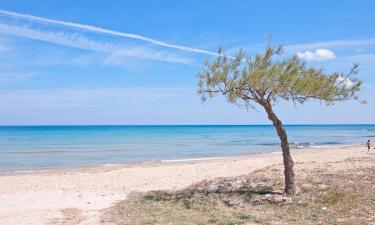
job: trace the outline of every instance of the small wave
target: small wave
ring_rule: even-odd
[[[356,145],[354,144],[337,144],[333,145],[324,145],[314,146],[310,146],[310,148],[322,148],[337,147],[348,147]]]
[[[101,167],[114,167],[122,165],[120,164],[103,164],[105,165],[101,165]]]
[[[124,151],[124,149],[118,148],[119,149],[116,148],[112,149],[76,149],[70,150],[72,149],[62,150],[28,150],[16,151],[18,150],[12,151],[0,151],[0,154],[4,154],[21,155],[45,155],[52,154],[50,155],[57,154],[79,154],[98,153],[114,153],[122,151]]]
[[[253,145],[254,143],[254,141],[252,140],[232,140],[230,141],[220,142],[212,143],[211,145],[221,146],[225,145],[226,146],[230,146],[237,145],[235,146],[249,145]]]
[[[10,151],[0,152],[3,154],[13,154],[22,155],[39,154],[56,154],[63,153],[72,152],[74,151],[55,150],[52,150],[48,151]]]
[[[343,145],[343,143],[339,142],[291,142],[290,144],[289,142],[290,148],[298,149],[309,148],[315,148],[330,147],[338,145]],[[278,146],[281,144],[279,143],[264,143],[259,145],[266,146]]]
[[[332,145],[320,145],[316,146],[310,146],[310,148],[323,148],[332,147]]]
[[[8,170],[2,171],[6,173],[22,174],[26,174],[38,172],[49,172],[54,170],[52,169],[36,169],[32,170]]]
[[[302,148],[312,146],[318,145],[331,144],[335,144],[335,142],[313,143],[315,142],[290,142],[289,144],[291,148]],[[267,146],[278,146],[281,144],[279,143],[263,143],[258,145]]]
[[[263,144],[259,144],[257,145],[268,146],[277,146],[281,144],[279,143],[261,143]]]
[[[12,172],[16,173],[32,173],[36,171],[34,170],[19,170],[15,171]]]

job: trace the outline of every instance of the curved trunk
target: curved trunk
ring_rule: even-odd
[[[267,113],[268,115],[269,120],[271,120],[273,124],[276,129],[278,135],[281,142],[281,146],[283,155],[284,170],[285,180],[285,193],[288,195],[293,195],[295,192],[294,176],[294,172],[293,168],[294,164],[293,160],[290,154],[290,150],[287,135],[282,123],[278,118],[274,112],[273,112],[271,104],[268,102],[264,102],[262,105]]]

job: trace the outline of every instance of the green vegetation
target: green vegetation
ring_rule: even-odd
[[[322,69],[317,69],[308,67],[296,56],[284,58],[280,57],[283,52],[282,47],[274,48],[268,45],[263,54],[259,54],[254,57],[247,56],[242,50],[237,53],[235,57],[228,56],[220,49],[217,58],[211,63],[206,61],[202,70],[198,75],[199,81],[199,88],[198,92],[204,101],[218,94],[223,95],[227,98],[228,102],[250,107],[261,106],[266,112],[269,119],[273,124],[281,142],[281,147],[283,152],[285,188],[286,194],[293,195],[295,191],[294,172],[293,168],[294,164],[291,155],[287,135],[282,123],[277,116],[273,108],[274,104],[281,100],[290,100],[296,103],[303,103],[308,100],[312,99],[323,101],[328,105],[333,104],[337,101],[357,99],[356,93],[360,90],[362,82],[358,80],[350,77],[357,73],[358,66],[354,65],[350,72],[346,74],[335,72],[331,73],[327,73]]]

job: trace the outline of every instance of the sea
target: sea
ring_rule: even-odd
[[[170,162],[221,158],[240,155],[274,152],[281,151],[278,137],[272,125],[164,125],[127,126],[0,126],[0,172],[13,171],[26,171],[45,170],[65,168],[76,168],[90,166],[108,166],[138,162]],[[369,138],[375,143],[375,125],[285,125],[291,147],[302,151],[331,146],[341,146],[365,143]]]

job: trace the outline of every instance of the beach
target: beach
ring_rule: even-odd
[[[375,224],[375,72],[375,30],[371,28],[375,19],[375,1],[364,1],[359,4],[354,1],[236,1],[138,1],[20,1],[0,1],[0,225],[314,225],[319,224],[330,225]]]
[[[117,202],[126,199],[127,195],[134,191],[165,190],[178,190],[201,180],[222,177],[239,176],[272,166],[282,166],[282,157],[281,152],[236,156],[218,159],[178,162],[142,162],[124,165],[93,167],[86,167],[74,169],[58,169],[54,170],[16,173],[3,173],[0,177],[0,224],[100,224],[103,211]],[[294,150],[292,154],[294,159],[297,176],[301,176],[304,170],[318,169],[329,165],[331,170],[341,170],[344,166],[347,170],[352,166],[369,166],[365,160],[361,165],[361,159],[374,158],[375,154],[367,152],[364,146],[358,145],[332,147],[304,150]],[[348,159],[354,159],[357,163],[353,165],[349,162],[345,163]]]

